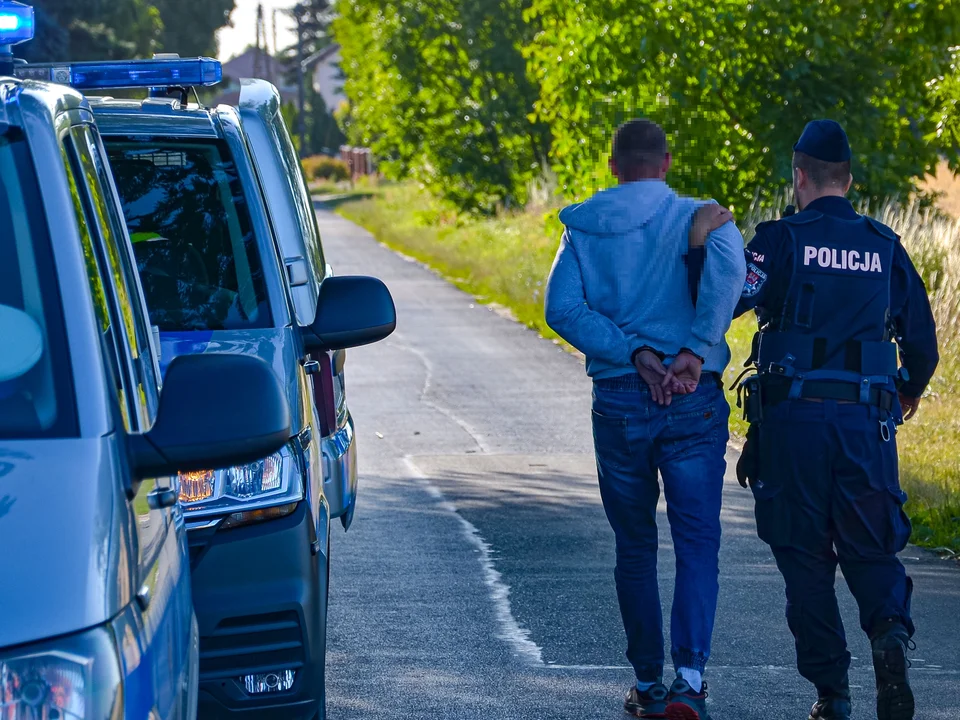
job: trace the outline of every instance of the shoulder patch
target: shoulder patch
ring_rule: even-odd
[[[742,294],[742,296],[747,298],[755,296],[760,290],[767,279],[767,274],[753,263],[747,264],[747,272]]]

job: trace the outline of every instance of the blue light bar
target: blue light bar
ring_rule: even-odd
[[[211,86],[220,82],[222,78],[222,65],[217,59],[202,58],[135,60],[121,61],[34,64],[18,66],[15,71],[18,77],[69,85],[79,90],[134,88]]]
[[[10,0],[0,0],[0,45],[14,45],[31,40],[34,36],[35,25],[33,8],[24,4]]]

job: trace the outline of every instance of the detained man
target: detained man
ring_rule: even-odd
[[[731,355],[724,339],[746,274],[742,236],[731,221],[711,232],[697,302],[691,297],[685,255],[692,226],[728,220],[731,215],[717,205],[677,195],[664,180],[672,162],[664,131],[650,120],[633,120],[620,127],[613,138],[611,168],[619,184],[559,213],[565,229],[546,290],[546,320],[557,333],[586,356],[586,370],[593,380],[593,428],[601,498],[616,540],[616,588],[627,641],[626,656],[635,670],[636,684],[627,695],[624,708],[636,717],[707,720],[707,689],[702,677],[709,657],[718,595],[720,514],[729,410],[720,380]],[[671,623],[671,655],[677,674],[668,687],[663,683],[664,649],[662,614],[657,578],[657,507],[660,491],[661,476],[677,563]]]

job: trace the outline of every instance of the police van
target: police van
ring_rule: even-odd
[[[197,713],[198,629],[193,610],[185,522],[178,500],[178,472],[250,462],[278,451],[290,438],[290,409],[276,374],[260,359],[219,354],[182,358],[170,364],[161,390],[158,356],[121,208],[90,106],[80,94],[64,86],[16,78],[11,46],[33,37],[32,8],[0,0],[0,339],[0,579],[0,716],[14,720],[54,719],[195,718]]]
[[[292,409],[293,427],[287,445],[274,455],[251,464],[180,473],[180,498],[187,519],[195,606],[200,628],[200,706],[203,717],[313,718],[325,716],[324,676],[331,518],[350,525],[356,494],[355,442],[344,390],[344,349],[381,340],[395,328],[395,309],[388,289],[375,278],[334,276],[324,257],[312,205],[297,155],[280,115],[279,96],[271,84],[244,79],[239,106],[206,107],[195,100],[195,89],[215,84],[221,79],[221,64],[213,59],[163,56],[151,60],[33,66],[31,70],[90,92],[136,87],[150,92],[145,100],[90,98],[120,195],[152,324],[159,326],[162,371],[180,357],[227,351],[265,359],[280,377]]]

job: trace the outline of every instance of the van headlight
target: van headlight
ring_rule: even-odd
[[[179,498],[185,514],[191,522],[207,517],[266,510],[279,507],[295,507],[296,503],[303,499],[303,483],[298,467],[297,457],[289,445],[279,452],[252,463],[219,470],[205,470],[178,474]],[[264,519],[277,516],[277,512],[262,512],[248,517]]]
[[[97,628],[82,634],[22,648],[9,653],[0,652],[0,718],[7,720],[117,720],[123,716],[123,699],[119,658],[114,638],[106,628]]]

